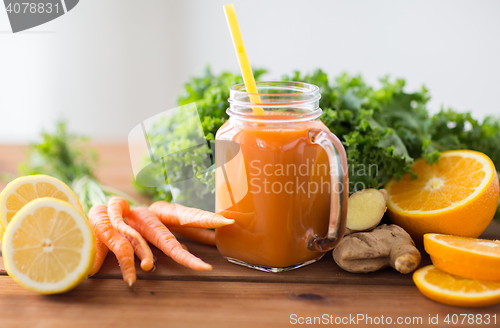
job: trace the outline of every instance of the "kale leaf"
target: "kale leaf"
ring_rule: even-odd
[[[297,71],[289,75],[283,76],[283,80],[307,82],[319,86],[322,97],[319,102],[323,112],[321,119],[329,129],[339,137],[346,149],[349,166],[350,192],[366,188],[382,188],[391,177],[398,179],[408,173],[412,174],[411,169],[414,159],[422,157],[430,164],[438,162],[441,151],[455,149],[472,149],[486,153],[500,168],[500,119],[489,117],[480,122],[472,118],[470,113],[459,113],[450,109],[444,110],[435,115],[430,115],[427,106],[430,97],[427,89],[423,86],[417,92],[406,92],[404,79],[380,78],[380,87],[376,88],[366,84],[362,77],[357,75],[342,74],[332,80],[324,71],[318,69],[307,75]],[[178,98],[178,104],[183,105],[196,102],[206,140],[213,140],[216,132],[228,118],[226,111],[228,107],[229,89],[234,84],[243,83],[240,75],[225,71],[215,76],[208,66],[202,75],[192,78],[186,83]],[[153,143],[168,146],[168,141],[162,131],[167,122],[158,122],[152,131],[157,131]],[[202,184],[213,185],[213,167],[209,169],[196,171],[196,176]],[[148,190],[156,199],[171,199],[171,193],[167,186]],[[189,137],[188,120],[179,126],[176,143]],[[178,166],[195,167],[200,159],[190,160],[179,158]],[[257,80],[267,71],[260,68],[254,72]],[[190,191],[186,191],[185,197],[189,197]],[[500,210],[497,217],[500,222]]]

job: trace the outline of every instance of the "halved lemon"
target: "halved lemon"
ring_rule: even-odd
[[[77,208],[83,211],[82,207],[77,197],[69,187],[61,181],[53,177],[45,175],[32,175],[18,178],[9,183],[0,194],[0,222],[5,229],[9,222],[18,211],[26,204],[35,199],[45,197],[50,197],[62,200],[68,202]]]
[[[82,212],[69,203],[52,198],[40,198],[30,202],[17,212],[5,230],[2,245],[3,259],[7,273],[19,284],[29,289],[40,293],[49,294],[65,292],[77,286],[90,272],[95,258],[96,246],[95,236],[87,219]]]
[[[477,307],[493,305],[500,302],[500,283],[475,280],[464,278],[446,273],[440,270],[433,265],[429,265],[418,270],[413,275],[413,279],[418,289],[426,296],[434,301],[448,305],[467,307]]]
[[[424,246],[426,251],[430,256],[433,263],[439,269],[448,273],[472,279],[500,282],[500,241],[497,241],[438,234],[426,234],[424,237]]]
[[[499,183],[494,165],[490,158],[484,154],[477,151],[461,150],[443,152],[438,163],[433,165],[428,165],[424,159],[417,160],[412,169],[417,175],[418,179],[412,179],[409,174],[404,176],[401,181],[390,180],[385,187],[388,193],[388,213],[391,221],[405,229],[417,243],[422,244],[424,233],[438,233],[469,237],[478,237],[486,228],[493,218],[499,202]]]

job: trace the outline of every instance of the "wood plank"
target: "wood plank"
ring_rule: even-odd
[[[266,273],[248,269],[229,263],[221,257],[215,248],[185,242],[193,253],[214,266],[214,270],[210,272],[194,272],[175,263],[155,249],[155,253],[158,258],[156,272],[148,273],[138,270],[138,278],[152,280],[158,279],[177,280],[232,281],[292,282],[338,283],[347,284],[413,285],[410,275],[401,275],[392,269],[388,269],[369,274],[351,274],[339,269],[331,258],[331,253],[327,253],[324,259],[315,264],[286,273],[274,274]],[[100,144],[95,146],[98,150],[100,157],[100,164],[97,174],[100,181],[136,197],[140,197],[132,187],[132,170],[126,144]],[[27,146],[12,146],[0,145],[0,173],[15,174],[19,162],[25,158]],[[120,279],[121,275],[114,256],[110,255],[107,259],[101,271],[96,277],[105,278]],[[430,263],[428,257],[424,256],[423,265]],[[2,273],[4,263],[0,263],[0,275]],[[141,201],[147,202],[146,198],[141,198]]]
[[[304,283],[329,283],[352,284],[403,285],[414,285],[410,275],[403,275],[391,268],[368,274],[353,274],[345,271],[337,266],[329,252],[318,262],[292,271],[279,273],[269,273],[243,267],[229,262],[222,257],[215,247],[201,245],[183,240],[183,242],[193,254],[213,265],[213,271],[199,272],[188,269],[176,263],[154,248],[154,253],[157,258],[155,272],[144,272],[138,269],[138,279],[185,280],[208,281],[271,282]],[[118,279],[122,277],[113,254],[107,258],[101,270],[95,278],[114,278]],[[424,258],[423,264],[430,264],[429,258]],[[135,266],[139,268],[138,261]]]
[[[342,284],[373,285],[403,285],[414,286],[411,275],[403,275],[391,268],[367,274],[355,274],[347,272],[337,266],[329,252],[318,262],[305,267],[282,273],[267,273],[247,268],[230,263],[223,258],[215,247],[201,245],[181,239],[188,248],[190,252],[213,265],[213,271],[199,272],[188,269],[178,264],[153,247],[153,251],[156,258],[156,270],[152,272],[145,272],[140,269],[139,262],[136,258],[137,278],[145,280],[216,281],[294,283],[319,283]],[[109,253],[99,273],[94,278],[107,279],[123,279],[115,256]],[[430,264],[429,258],[424,254],[422,265]],[[3,268],[3,261],[0,261],[0,274],[6,274]]]
[[[133,174],[130,161],[127,144],[123,143],[116,143],[114,144],[91,144],[97,151],[100,159],[97,171],[97,177],[102,183],[118,189],[136,198],[142,202],[147,203],[148,199],[138,194],[132,184],[133,178]],[[26,158],[27,150],[27,146],[23,145],[4,145],[0,144],[0,173],[12,177],[18,175],[17,168],[18,164]],[[492,222],[485,231],[481,237],[491,239],[500,239],[500,223]],[[0,190],[3,189],[7,182],[0,180]]]
[[[0,145],[0,175],[3,177],[0,180],[0,189],[1,191],[10,180],[18,175],[18,167],[19,163],[25,159],[28,151],[28,146],[22,145]]]
[[[277,274],[260,272],[229,263],[221,256],[215,248],[196,244],[188,241],[183,241],[188,247],[191,252],[214,266],[214,270],[210,272],[195,272],[178,265],[159,251],[154,249],[157,259],[155,272],[148,273],[138,269],[138,279],[157,280],[161,279],[170,280],[234,281],[290,282],[328,283],[409,285],[413,285],[410,276],[404,276],[390,269],[366,275],[359,275],[348,273],[340,269],[331,258],[331,253],[326,254],[324,259],[312,265],[289,272]],[[100,181],[136,197],[140,197],[132,187],[132,172],[127,145],[121,144],[101,144],[96,146],[98,150],[100,159],[100,167],[97,174]],[[0,154],[9,154],[0,158],[0,168],[3,172],[15,174],[18,163],[24,159],[27,148],[25,147],[0,145]],[[96,278],[121,279],[121,274],[114,255],[110,254]],[[2,261],[0,261],[0,274],[5,274]],[[142,202],[148,199],[141,198]]]
[[[130,195],[144,203],[148,203],[149,199],[138,194],[134,188],[132,183],[133,179],[133,174],[127,144],[91,144],[91,147],[96,149],[99,157],[98,168],[96,171],[97,178],[102,183],[110,186]],[[4,175],[9,180],[19,175],[17,167],[22,161],[26,160],[28,148],[26,145],[0,145],[0,174]],[[0,180],[0,191],[4,188],[8,181]]]
[[[424,297],[415,287],[403,286],[389,288],[385,286],[365,286],[318,284],[267,284],[232,282],[207,282],[181,281],[173,283],[168,281],[138,281],[130,290],[121,280],[88,279],[74,290],[63,295],[43,296],[23,289],[7,277],[0,277],[0,307],[2,311],[0,322],[1,327],[128,327],[132,326],[151,327],[278,327],[290,326],[290,315],[295,314],[299,317],[320,317],[324,314],[342,318],[361,314],[372,317],[390,317],[395,323],[398,317],[422,318],[423,327],[428,326],[428,316],[439,316],[440,326],[445,326],[443,320],[447,314],[491,314],[500,313],[500,305],[478,309],[450,307],[436,303]],[[360,321],[358,326],[372,326],[369,321]],[[453,327],[472,326],[458,324]]]
[[[132,196],[137,200],[145,204],[149,204],[151,201],[147,197],[141,196],[133,186],[134,177],[127,144],[91,144],[98,150],[99,158],[99,165],[96,174],[97,178],[101,183],[117,189],[122,192]]]

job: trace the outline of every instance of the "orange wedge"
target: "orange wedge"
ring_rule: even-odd
[[[424,237],[424,246],[426,251],[430,256],[434,266],[445,272],[467,278],[481,280],[500,282],[500,241],[496,241],[437,234],[426,234]]]
[[[385,187],[388,193],[388,213],[391,221],[405,229],[417,243],[422,244],[424,233],[438,233],[469,237],[478,237],[486,228],[493,218],[499,202],[499,183],[494,165],[490,158],[484,154],[476,151],[462,150],[443,152],[438,163],[430,166],[422,159],[417,160],[412,169],[417,174],[418,178],[412,180],[410,174],[406,175],[398,182],[393,179],[389,181]]]
[[[500,302],[500,283],[475,280],[464,278],[446,273],[440,270],[433,265],[429,265],[416,271],[412,277],[418,289],[427,297],[437,302],[448,305],[466,307],[477,307],[493,305]]]

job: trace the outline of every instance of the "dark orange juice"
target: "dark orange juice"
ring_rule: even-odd
[[[224,210],[235,212],[232,216],[236,221],[235,225],[217,229],[217,247],[224,256],[249,263],[273,267],[286,267],[321,257],[321,253],[309,251],[307,247],[308,240],[314,235],[325,236],[327,231],[330,202],[330,180],[328,159],[324,150],[319,145],[311,145],[306,138],[310,128],[329,130],[319,121],[306,122],[283,124],[276,128],[275,123],[265,124],[250,124],[244,123],[238,126],[227,124],[220,129],[217,135],[218,140],[227,138],[239,144],[244,162],[247,187],[248,191],[241,201],[226,209],[218,207],[217,212]],[[226,181],[216,181],[217,188],[227,188]],[[223,194],[216,189],[216,197]],[[222,201],[216,198],[216,207]]]

